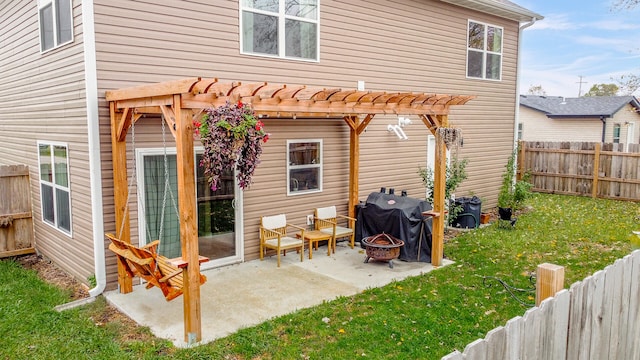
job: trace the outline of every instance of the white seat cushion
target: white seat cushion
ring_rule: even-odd
[[[337,226],[336,227],[336,238],[344,237],[345,236],[349,236],[353,233],[353,229]],[[328,228],[324,228],[320,230],[322,232],[328,234],[333,234],[333,229],[334,228],[330,227]]]
[[[265,228],[270,229],[274,229],[281,228],[286,226],[286,217],[283,213],[279,215],[271,216],[266,216],[262,217],[262,226]]]
[[[337,214],[335,206],[332,206],[328,207],[318,208],[316,209],[317,213],[317,217],[320,219],[327,219],[336,218]]]
[[[286,236],[281,238],[281,247],[286,247],[296,245],[300,245],[303,241],[300,239],[287,236]],[[276,248],[278,243],[278,238],[273,238],[275,239],[270,239],[265,241],[265,243]]]

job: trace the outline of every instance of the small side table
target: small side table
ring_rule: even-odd
[[[328,256],[330,256],[332,247],[332,234],[328,234],[323,232],[319,230],[313,230],[309,231],[304,231],[304,240],[307,240],[309,243],[309,259],[312,259],[312,254],[314,242],[317,248],[318,242],[323,241],[328,241]],[[296,237],[301,238],[301,232],[296,233]]]

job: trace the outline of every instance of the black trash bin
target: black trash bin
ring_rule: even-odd
[[[451,223],[452,227],[465,228],[476,228],[480,225],[481,207],[481,201],[478,197],[474,196],[472,197],[463,197],[455,199],[454,204],[456,206],[462,207],[462,210]]]

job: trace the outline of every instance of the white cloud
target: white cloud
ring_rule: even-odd
[[[622,30],[624,31],[631,30],[640,29],[640,23],[627,23],[619,21],[611,20],[603,20],[605,21],[600,21],[589,24],[593,28],[601,30],[614,31],[618,31]]]
[[[631,39],[619,38],[608,37],[592,36],[580,36],[575,38],[576,43],[591,46],[598,47],[604,50],[614,50],[622,52],[627,52],[631,50],[635,45],[636,41]]]
[[[528,29],[535,30],[572,30],[578,28],[578,26],[570,21],[569,20],[567,14],[550,14],[545,16],[543,20],[538,21]]]
[[[618,67],[612,68],[605,59],[609,59],[610,54],[603,53],[580,57],[568,63],[545,64],[540,61],[545,57],[527,51],[523,55],[522,69],[519,92],[524,95],[532,85],[540,85],[549,96],[577,97],[579,92],[584,95],[594,84],[609,83],[616,83],[611,79],[624,75],[638,72],[637,64],[635,67],[622,64]]]

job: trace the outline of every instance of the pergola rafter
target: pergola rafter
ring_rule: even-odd
[[[418,115],[436,139],[434,201],[432,247],[432,265],[437,266],[441,265],[443,254],[444,220],[444,193],[446,162],[446,146],[435,130],[449,125],[448,116],[450,107],[465,104],[475,96],[403,92],[366,91],[279,84],[258,83],[222,82],[217,79],[188,78],[174,81],[139,86],[106,92],[106,99],[109,103],[111,120],[116,226],[123,229],[121,239],[130,242],[130,227],[126,204],[127,198],[126,135],[130,127],[144,114],[162,114],[175,139],[178,163],[178,195],[182,259],[187,265],[184,269],[184,307],[185,341],[191,344],[201,340],[199,272],[198,248],[193,151],[193,119],[199,119],[205,108],[241,101],[250,105],[260,118],[337,118],[345,121],[350,130],[349,197],[349,213],[353,218],[358,198],[360,135],[376,115]],[[132,292],[132,286],[119,263],[119,283],[121,292]]]

